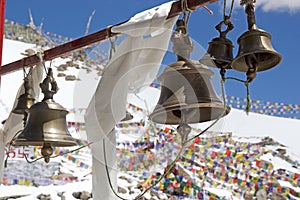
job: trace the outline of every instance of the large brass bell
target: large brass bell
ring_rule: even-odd
[[[16,106],[12,112],[16,114],[25,114],[28,109],[34,104],[35,100],[32,94],[32,89],[30,85],[30,81],[28,77],[25,77],[24,80],[24,85],[23,83],[24,89],[25,89],[23,94],[19,96],[17,105]]]
[[[41,89],[44,94],[44,98],[42,101],[32,105],[28,111],[28,117],[26,125],[23,131],[18,136],[14,142],[15,146],[43,146],[42,150],[42,154],[45,158],[45,162],[49,162],[49,158],[53,152],[51,147],[54,146],[64,147],[69,146],[75,146],[76,142],[75,141],[70,134],[67,128],[66,120],[67,110],[53,100],[53,95],[58,91],[57,85],[53,77],[52,71],[51,67],[48,72],[47,76],[44,80],[40,85]],[[51,85],[51,89],[47,88]]]
[[[220,37],[213,38],[211,42],[209,42],[209,46],[206,54],[201,58],[199,62],[205,65],[220,68],[227,69],[231,69],[230,65],[233,59],[233,47],[234,47],[232,43],[226,36],[229,31],[233,29],[233,26],[229,18],[226,16],[227,18],[223,21],[218,24],[215,28],[220,33]],[[222,24],[227,26],[227,28],[225,31],[221,31]]]
[[[271,35],[263,30],[258,29],[255,22],[254,7],[254,2],[249,2],[243,2],[246,4],[245,11],[247,15],[248,23],[248,31],[242,34],[238,39],[239,48],[238,53],[235,59],[233,60],[231,65],[233,69],[244,72],[248,72],[250,68],[255,68],[251,71],[255,72],[267,70],[277,65],[281,62],[282,58],[280,54],[273,49],[271,42]]]
[[[224,104],[215,91],[212,84],[211,78],[215,73],[196,61],[186,60],[180,60],[169,65],[158,79],[161,84],[161,94],[158,102],[154,110],[150,116],[150,119],[155,122],[163,124],[179,124],[183,122],[188,123],[199,123],[212,120],[222,116],[228,114],[230,110],[229,106],[224,107]]]
[[[190,39],[183,21],[179,19],[176,24],[177,26],[173,34],[171,39],[173,43],[173,51],[177,56],[177,62],[170,64],[157,79],[161,84],[161,92],[159,100],[154,110],[150,116],[150,119],[155,122],[163,124],[179,124],[179,132],[186,137],[188,132],[190,132],[187,123],[198,123],[212,120],[225,115],[229,113],[230,109],[229,107],[225,107],[223,102],[217,95],[213,87],[212,81],[211,79],[214,73],[206,67],[197,61],[193,61],[189,59],[191,51],[193,50],[193,44]]]

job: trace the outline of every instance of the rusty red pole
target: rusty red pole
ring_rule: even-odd
[[[4,30],[5,26],[4,28],[5,16],[5,0],[0,0],[0,11],[1,9],[0,18],[0,68],[2,65],[2,60],[3,44],[3,40]],[[1,75],[0,77],[0,89],[1,87]]]

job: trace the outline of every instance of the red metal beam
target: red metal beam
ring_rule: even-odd
[[[77,51],[84,48],[94,45],[103,41],[113,36],[118,35],[118,33],[111,33],[111,27],[109,27],[94,33],[85,36],[75,40],[66,43],[47,50],[43,52],[44,56],[43,57],[44,61],[48,61],[64,55],[72,53],[73,51]],[[0,76],[20,69],[24,66],[28,67],[36,65],[40,62],[38,55],[33,55],[22,59],[5,65],[0,68]],[[189,9],[194,10],[198,8],[217,1],[219,0],[188,0]],[[170,18],[178,15],[182,12],[181,1],[173,2],[168,18]],[[119,25],[126,22],[124,22],[114,25],[115,26]]]
[[[6,0],[0,0],[0,13],[1,11],[0,16],[0,68],[1,70],[2,62],[3,46],[4,29],[5,29],[4,25],[5,19],[5,8]],[[0,77],[0,89],[1,87],[1,75]]]
[[[0,16],[0,67],[2,64],[2,58],[3,42],[4,29],[5,13],[5,5],[6,1],[4,0],[0,0],[0,13],[1,11]]]

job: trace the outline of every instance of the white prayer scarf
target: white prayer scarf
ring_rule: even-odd
[[[178,17],[167,19],[172,3],[173,2],[169,2],[160,6],[145,11],[134,16],[127,22],[118,26],[112,27],[112,32],[126,34],[129,36],[118,46],[99,83],[95,93],[89,104],[85,117],[87,136],[89,141],[94,143],[91,145],[93,157],[93,199],[103,199],[107,200],[116,199],[108,183],[108,179],[106,173],[103,151],[103,138],[106,142],[105,149],[106,147],[107,164],[109,168],[111,178],[114,189],[117,191],[116,183],[117,179],[116,162],[116,143],[114,129],[115,125],[125,117],[126,111],[127,94],[131,92],[135,93],[140,91],[154,80],[160,67],[162,60],[167,49],[172,32],[173,27]]]

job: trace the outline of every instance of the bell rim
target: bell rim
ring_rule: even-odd
[[[220,60],[223,62],[226,62],[226,67],[218,67],[218,66],[215,62],[216,60],[217,59],[212,56],[211,55],[211,54],[207,52],[207,55],[206,55],[199,59],[199,62],[203,65],[204,65],[215,68],[222,69],[220,68],[228,69],[232,69],[230,65],[233,59],[230,58],[226,59],[221,58]],[[203,57],[207,56],[208,54],[209,58],[205,58]]]
[[[280,64],[282,60],[282,56],[276,51],[266,50],[262,50],[260,51],[256,51],[255,53],[270,53],[278,57],[277,58],[276,62],[274,62],[274,64],[268,67],[258,68],[257,67],[257,72],[265,71],[275,67]],[[241,72],[247,72],[248,70],[248,68],[242,67],[239,65],[236,66],[236,62],[237,62],[241,59],[247,55],[250,55],[254,53],[245,53],[244,54],[239,56],[234,59],[233,60],[230,66],[234,69]]]
[[[179,124],[180,123],[170,122],[166,120],[165,121],[153,120],[156,116],[165,111],[167,108],[169,113],[170,112],[178,109],[178,108],[182,109],[195,108],[213,108],[221,110],[224,112],[220,113],[224,115],[222,116],[220,115],[216,118],[208,120],[200,121],[187,121],[187,123],[199,123],[211,121],[216,119],[219,117],[223,117],[229,114],[231,110],[231,108],[230,106],[218,103],[196,103],[192,104],[184,105],[177,106],[179,105],[173,106],[169,106],[161,108],[155,108],[153,112],[149,115],[150,120],[156,123],[162,124],[173,125]],[[200,104],[201,106],[201,107],[199,106]],[[223,111],[225,110],[225,112]]]
[[[25,139],[21,138],[20,139],[16,139],[13,145],[16,146],[43,146],[45,144],[50,144],[50,146],[57,147],[64,147],[77,146],[77,145],[76,141],[72,138],[67,141],[52,140],[46,140],[48,141],[42,140],[31,140],[29,141]]]

